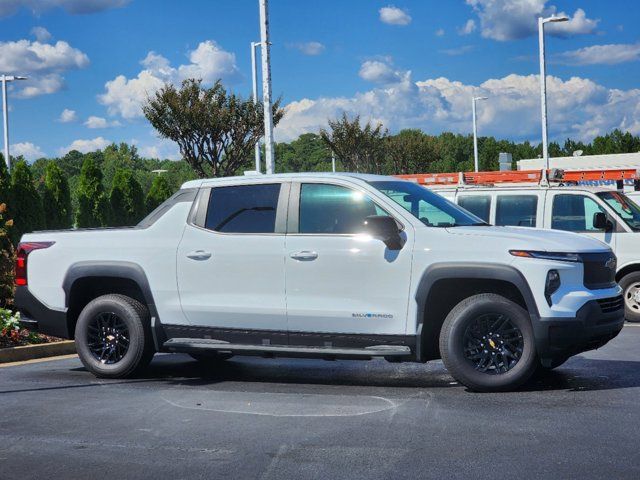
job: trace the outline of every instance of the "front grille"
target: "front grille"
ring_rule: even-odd
[[[615,255],[610,252],[594,253],[579,254],[584,267],[584,275],[583,282],[585,286],[590,289],[600,289],[613,287],[616,283],[615,278],[617,263]]]
[[[617,311],[624,307],[624,300],[622,295],[614,297],[597,300],[603,313],[609,313]]]

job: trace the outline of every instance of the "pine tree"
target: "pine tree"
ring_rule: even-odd
[[[146,198],[146,208],[147,212],[151,212],[173,194],[172,190],[167,179],[163,174],[160,174],[155,177]]]
[[[23,234],[29,232],[44,228],[45,224],[41,198],[38,193],[34,184],[29,166],[23,161],[17,161],[14,166],[11,177],[11,211],[13,215],[14,225],[11,234],[14,244],[17,243]]]
[[[76,223],[78,227],[101,227],[106,225],[109,217],[109,209],[108,200],[102,184],[102,173],[94,161],[90,158],[86,158],[82,165],[77,193],[78,203],[78,210],[76,216]]]
[[[70,192],[68,182],[61,168],[53,160],[47,164],[45,171],[43,200],[46,228],[51,229],[66,229],[72,227],[72,212]]]
[[[131,226],[136,224],[143,218],[145,209],[144,202],[144,195],[141,187],[133,175],[133,172],[129,169],[118,169],[114,175],[110,198],[112,217],[111,226]]]

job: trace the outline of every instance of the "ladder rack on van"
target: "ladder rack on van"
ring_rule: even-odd
[[[475,172],[441,173],[408,174],[395,176],[415,182],[421,185],[432,186],[491,185],[509,183],[535,183],[547,186],[549,182],[560,183],[571,183],[589,181],[613,181],[640,180],[640,172],[635,169],[578,170],[568,171],[557,169],[541,170],[501,171]]]

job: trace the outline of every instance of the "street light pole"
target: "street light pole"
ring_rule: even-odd
[[[20,80],[26,80],[28,77],[20,76],[9,76],[4,74],[1,76],[2,86],[3,114],[4,124],[4,154],[5,160],[7,167],[9,173],[11,169],[10,153],[9,148],[9,137],[8,114],[7,88],[6,84],[11,81]]]
[[[257,78],[256,53],[256,48],[262,44],[259,42],[251,42],[251,51],[252,73],[253,88],[252,92],[253,98],[253,103],[257,104],[258,100],[258,96],[257,89],[258,91]],[[261,159],[260,144],[260,140],[258,139],[255,145],[255,168],[256,172],[261,172]]]
[[[549,169],[548,141],[547,124],[547,109],[546,86],[545,44],[544,41],[544,26],[546,23],[557,22],[562,22],[570,20],[566,16],[560,17],[553,17],[546,17],[548,18],[538,17],[539,48],[540,72],[541,106],[542,141],[543,153],[543,157],[546,171]]]
[[[269,38],[268,0],[259,0],[260,14],[261,48],[262,73],[263,93],[265,133],[265,154],[266,174],[274,174],[274,156],[273,133],[273,123],[271,93],[270,47]]]
[[[475,172],[479,172],[478,144],[477,139],[477,131],[476,108],[476,102],[479,100],[485,100],[489,97],[472,97],[472,106],[473,128],[473,134],[474,156],[474,166]]]

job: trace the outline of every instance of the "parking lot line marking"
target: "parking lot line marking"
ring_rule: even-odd
[[[62,355],[53,357],[49,357],[16,362],[4,363],[0,364],[0,368],[4,368],[8,367],[24,365],[27,364],[40,363],[52,361],[68,359],[73,358],[77,358],[77,354],[71,354],[67,355]]]
[[[640,323],[635,323],[633,324],[627,323],[623,326],[628,327],[640,327]]]

